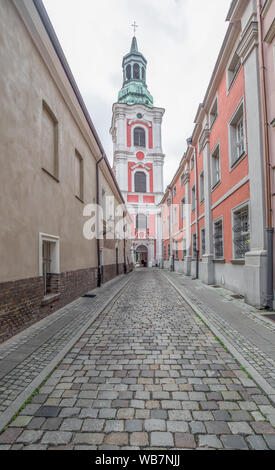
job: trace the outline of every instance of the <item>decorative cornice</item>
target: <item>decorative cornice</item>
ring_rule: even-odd
[[[190,175],[189,171],[186,171],[183,176],[183,184],[186,184],[190,182]]]
[[[275,36],[275,19],[273,19],[273,21],[264,39],[264,41],[268,43],[269,45],[272,42]]]
[[[266,0],[263,6],[261,14],[264,19],[271,5],[273,0]]]
[[[129,120],[128,125],[129,126],[136,122],[139,122],[140,124],[144,124],[148,125],[148,127],[152,128],[152,123],[150,121],[143,119],[138,119],[136,116],[136,118]]]
[[[247,60],[254,48],[258,46],[259,42],[258,41],[258,22],[252,20],[244,31],[241,36],[241,39],[239,45],[237,49],[237,54],[241,57],[243,62]]]

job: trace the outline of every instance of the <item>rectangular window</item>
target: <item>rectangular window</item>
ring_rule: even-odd
[[[221,219],[215,222],[214,223],[214,251],[215,259],[223,259],[224,257],[224,251],[223,232],[223,223]]]
[[[211,129],[213,125],[217,118],[218,114],[218,99],[216,98],[214,103],[210,111],[209,122],[210,120],[210,129]]]
[[[183,221],[186,217],[186,210],[185,203],[185,199],[184,197],[181,201],[181,218]]]
[[[165,261],[166,259],[166,248],[167,247],[163,246],[163,255]]]
[[[175,260],[179,260],[178,247],[178,241],[176,241],[175,244]]]
[[[192,255],[193,259],[196,259],[197,244],[197,240],[196,233],[193,233],[192,238]]]
[[[211,162],[212,182],[212,190],[220,181],[220,177],[221,179],[220,172],[220,149],[219,145],[218,145],[212,154],[211,158]]]
[[[182,259],[183,261],[186,256],[187,251],[186,248],[186,240],[185,237],[182,241]]]
[[[181,187],[183,187],[184,183],[184,174],[182,174],[181,177]]]
[[[42,160],[42,168],[52,176],[57,179],[59,175],[58,160],[58,122],[55,116],[47,104],[43,100],[42,121],[42,133],[41,138]]]
[[[245,131],[244,108],[243,101],[235,113],[229,124],[229,131],[230,153],[230,158],[231,168],[246,152],[246,138]]]
[[[191,172],[194,168],[194,154],[191,158],[190,164],[191,166]]]
[[[200,174],[200,202],[202,203],[204,200],[204,174],[203,170]]]
[[[232,86],[234,81],[241,67],[241,59],[236,52],[233,56],[228,68],[228,73],[227,71],[228,79],[228,89],[229,91]]]
[[[175,185],[173,192],[173,197],[175,197],[177,193],[177,189]]]
[[[195,209],[196,197],[196,191],[195,184],[192,188],[191,193],[191,199],[192,211],[196,210]]]
[[[246,206],[234,211],[233,216],[233,234],[234,256],[235,259],[244,259],[246,254],[250,249],[250,237],[249,214],[249,209],[247,204]]]
[[[84,197],[84,184],[83,163],[83,159],[77,150],[75,152],[75,196],[82,201],[83,201]]]
[[[168,261],[170,258],[170,244],[168,244]]]
[[[44,286],[44,295],[57,294],[59,291],[59,282],[60,266],[59,243],[59,237],[39,233],[39,273],[42,278],[43,276]]]
[[[206,250],[205,239],[205,228],[201,229],[201,252],[202,256],[205,255]]]

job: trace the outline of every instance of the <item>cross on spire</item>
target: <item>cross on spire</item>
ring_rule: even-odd
[[[138,27],[138,26],[135,21],[134,22],[131,26],[133,27],[134,31],[134,35],[135,37],[136,30]]]

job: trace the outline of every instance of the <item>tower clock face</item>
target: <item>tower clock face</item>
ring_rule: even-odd
[[[140,113],[138,113],[137,116],[138,119],[142,119],[143,115]]]

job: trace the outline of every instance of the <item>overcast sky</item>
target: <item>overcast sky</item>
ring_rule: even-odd
[[[186,139],[192,135],[195,116],[200,102],[202,102],[228,25],[225,20],[231,0],[43,0],[67,59],[109,159],[112,165],[112,141],[109,131],[111,124],[113,103],[117,101],[118,93],[122,85],[122,58],[129,52],[133,33],[132,25],[135,20],[139,26],[136,33],[139,49],[147,58],[147,84],[155,105],[166,109],[163,122],[163,150],[165,154],[164,181],[168,185],[178,167],[179,162],[186,149]]]

